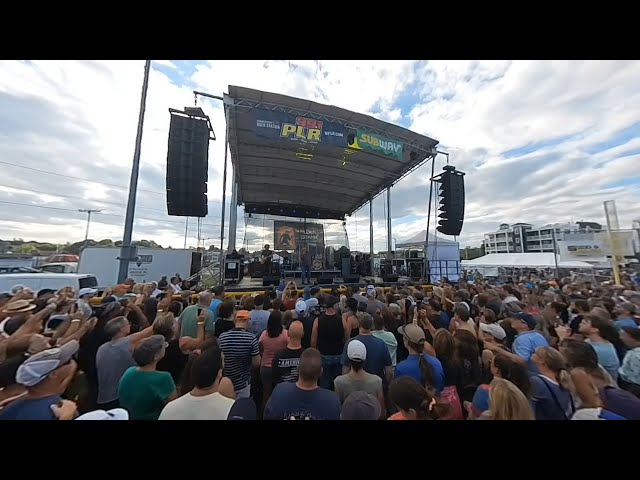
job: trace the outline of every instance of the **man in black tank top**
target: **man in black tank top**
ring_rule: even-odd
[[[312,346],[318,349],[322,355],[323,361],[323,372],[320,381],[320,387],[327,388],[333,390],[333,382],[336,377],[341,374],[341,366],[340,362],[341,356],[344,346],[344,336],[345,334],[341,316],[336,307],[339,301],[336,297],[330,295],[325,298],[324,304],[326,309],[314,322],[312,337]]]

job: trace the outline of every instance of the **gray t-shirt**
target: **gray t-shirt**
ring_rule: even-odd
[[[258,338],[259,338],[262,332],[266,330],[270,312],[266,310],[251,310],[251,317],[248,323],[247,330],[252,333]]]
[[[357,300],[359,303],[363,302],[367,304],[367,310],[366,310],[369,315],[374,316],[377,310],[382,308],[386,306],[384,303],[376,299],[368,299],[364,296],[360,294],[357,294],[352,297]]]
[[[372,395],[377,398],[379,393],[382,389],[382,380],[379,376],[364,372],[367,375],[362,379],[355,379],[347,374],[338,376],[334,381],[336,395],[337,393],[342,404],[350,394],[357,391],[363,391]]]
[[[99,347],[96,357],[96,365],[98,380],[98,392],[97,403],[102,404],[108,403],[118,399],[118,385],[121,378],[128,368],[137,366],[132,356],[132,347],[129,336],[114,341],[108,342]]]

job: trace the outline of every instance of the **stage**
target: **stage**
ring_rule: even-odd
[[[284,281],[286,285],[289,281],[295,281],[297,288],[301,290],[308,286],[309,287],[317,286],[324,289],[328,289],[342,285],[349,286],[355,286],[362,288],[372,284],[378,287],[394,287],[400,285],[411,283],[408,277],[400,277],[397,282],[383,282],[383,279],[379,277],[360,277],[358,282],[346,283],[348,282],[326,283],[322,284],[318,283],[314,283],[309,285],[303,285],[300,278],[289,277],[285,277]],[[263,286],[263,278],[254,278],[246,277],[241,280],[239,284],[228,284],[224,286],[227,293],[246,293],[263,292],[267,287]],[[342,279],[342,277],[336,277],[336,281]],[[423,282],[412,282],[420,285]],[[277,285],[274,285],[270,288],[277,288]]]

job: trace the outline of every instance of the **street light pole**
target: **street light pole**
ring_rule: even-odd
[[[93,213],[100,213],[101,211],[102,210],[92,209],[78,209],[79,212],[83,213],[87,213],[87,221],[85,237],[84,242],[83,249],[87,248],[88,238],[91,219],[92,212]]]
[[[128,274],[129,263],[132,258],[132,252],[131,243],[136,200],[137,189],[143,129],[145,111],[151,62],[150,60],[146,60],[145,64],[137,131],[130,181],[123,240],[119,261],[118,283],[122,283],[126,278]]]

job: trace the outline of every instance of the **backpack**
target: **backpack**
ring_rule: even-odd
[[[609,411],[619,415],[629,420],[640,420],[640,399],[628,391],[612,386],[605,386],[599,390],[600,397],[604,404],[604,408]]]

